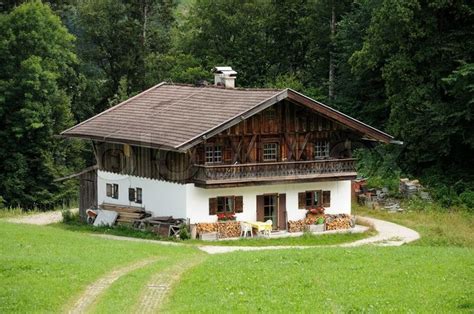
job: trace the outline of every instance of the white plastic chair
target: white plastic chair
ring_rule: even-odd
[[[268,238],[269,236],[270,238],[271,230],[273,224],[272,220],[268,220],[264,223],[271,226],[270,227],[268,230],[268,228],[264,230],[264,235],[268,236]]]
[[[244,222],[240,222],[241,231],[240,233],[240,237],[247,237],[247,233],[250,233],[250,237],[253,237],[252,226],[249,224]]]

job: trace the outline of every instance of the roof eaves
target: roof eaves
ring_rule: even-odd
[[[288,89],[285,89],[278,92],[274,95],[268,98],[257,104],[251,108],[241,113],[202,133],[198,135],[187,141],[175,146],[175,148],[181,151],[185,151],[206,139],[211,137],[221,132],[226,129],[231,127],[253,115],[259,112],[284,99],[288,96]]]
[[[293,93],[310,101],[322,107],[327,110],[332,112],[337,115],[341,116],[352,121],[357,124],[363,127],[379,134],[380,136],[379,140],[381,140],[387,143],[397,142],[392,135],[386,133],[367,124],[337,110],[327,105],[313,99],[303,94],[291,89],[288,89],[290,93],[289,94]]]

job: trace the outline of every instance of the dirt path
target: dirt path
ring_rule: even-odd
[[[69,313],[82,313],[86,312],[91,305],[98,299],[103,292],[107,289],[117,280],[121,277],[133,271],[146,266],[158,260],[158,258],[149,258],[126,266],[115,270],[100,278],[96,281],[88,286],[85,290],[80,296],[68,312]]]
[[[144,289],[141,294],[142,296],[134,312],[139,313],[154,313],[158,312],[165,299],[169,294],[173,285],[178,282],[182,274],[191,268],[202,262],[204,259],[203,255],[198,257],[193,257],[190,259],[180,261],[172,266],[169,267],[153,276]]]
[[[49,211],[49,212],[27,215],[5,219],[5,221],[14,223],[18,223],[38,225],[45,225],[55,223],[62,221],[62,215],[61,211]],[[79,210],[76,208],[70,210],[74,213]]]

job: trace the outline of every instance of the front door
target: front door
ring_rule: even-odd
[[[264,222],[270,220],[272,221],[274,231],[275,230],[286,230],[286,194],[265,194],[263,195],[257,195],[257,221],[261,221]]]

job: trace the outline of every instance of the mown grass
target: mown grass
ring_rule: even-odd
[[[281,238],[266,238],[260,237],[250,238],[246,238],[235,240],[204,241],[198,240],[188,240],[183,243],[187,243],[201,245],[234,246],[250,246],[254,247],[257,246],[261,247],[266,246],[310,246],[333,245],[355,241],[374,235],[377,232],[371,231],[370,232],[347,234],[330,234],[314,235],[310,233],[305,233],[301,236]]]
[[[136,243],[99,239],[83,233],[69,232],[59,228],[8,223],[0,221],[0,312],[57,312],[63,310],[65,306],[72,304],[77,296],[85,287],[96,279],[115,268],[143,259],[155,256],[164,257],[168,264],[172,264],[177,260],[193,254],[199,254],[194,248],[180,247],[170,247],[144,243]]]
[[[395,312],[399,313],[414,312],[432,312],[449,313],[463,311],[472,313],[474,309],[474,251],[467,248],[404,247],[363,247],[350,249],[336,248],[248,252],[238,252],[214,256],[185,275],[165,305],[164,312],[188,313],[247,312],[315,313],[332,312],[363,312],[378,313]]]
[[[154,276],[160,273],[170,271],[166,268],[170,267],[170,261],[166,259],[164,260],[160,260],[148,266],[128,274],[122,277],[113,284],[91,308],[89,312],[102,313],[138,313],[138,305],[146,291],[147,285]],[[203,253],[186,256],[187,262],[191,259],[196,259],[200,262],[210,256]]]
[[[382,210],[373,210],[357,205],[353,205],[353,213],[357,215],[368,216],[394,222],[411,228],[419,232],[421,236],[421,239],[410,244],[417,246],[438,246],[451,247],[449,246],[474,248],[474,214],[463,211],[443,212],[439,211],[410,209],[409,203],[404,206],[406,212],[394,213]]]

